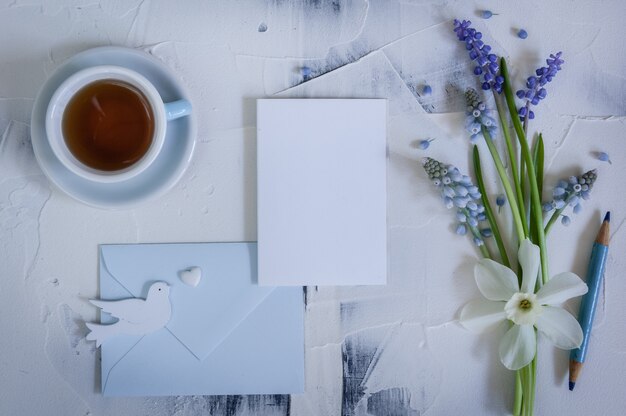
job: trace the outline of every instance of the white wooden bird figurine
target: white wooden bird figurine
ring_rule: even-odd
[[[118,334],[137,335],[144,335],[163,328],[169,322],[171,315],[171,304],[169,299],[170,287],[166,282],[155,282],[150,287],[146,299],[134,298],[120,300],[116,301],[90,300],[92,304],[118,319],[115,323],[106,325],[91,323],[85,323],[90,331],[86,336],[86,340],[95,340],[97,348],[109,338]]]

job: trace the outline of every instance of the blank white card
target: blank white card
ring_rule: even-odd
[[[385,284],[387,271],[386,210],[386,99],[263,99],[257,101],[258,238],[258,281],[260,285],[354,285]]]

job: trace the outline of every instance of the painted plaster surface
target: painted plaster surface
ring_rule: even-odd
[[[409,0],[184,1],[0,0],[0,331],[0,415],[298,415],[394,415],[507,414],[512,400],[513,376],[498,362],[496,342],[501,332],[479,338],[458,326],[458,311],[466,301],[479,296],[470,271],[478,253],[467,240],[452,234],[453,215],[443,209],[417,161],[428,155],[468,169],[468,142],[462,126],[464,104],[459,92],[474,84],[464,51],[451,32],[451,18],[470,17],[492,42],[497,52],[509,57],[513,75],[521,79],[542,63],[548,53],[563,50],[566,62],[531,125],[546,137],[547,184],[594,167],[600,174],[591,199],[567,229],[558,223],[549,239],[552,272],[573,271],[584,277],[590,245],[604,210],[612,209],[612,234],[606,278],[596,318],[588,363],[574,393],[566,391],[567,353],[540,341],[538,407],[542,414],[622,414],[626,404],[623,377],[626,372],[626,259],[624,179],[626,175],[626,51],[623,47],[623,23],[626,11],[621,1],[485,2]],[[84,320],[95,320],[97,311],[85,300],[97,297],[97,247],[98,243],[240,241],[256,239],[255,98],[270,97],[372,97],[389,99],[388,141],[389,281],[387,287],[306,288],[306,394],[290,396],[212,396],[104,399],[99,393],[99,352],[85,340]],[[35,162],[29,135],[30,113],[36,93],[51,72],[74,53],[100,45],[122,45],[146,50],[172,68],[190,91],[199,122],[196,152],[190,168],[177,186],[162,198],[132,210],[105,211],[81,205],[51,186]],[[428,151],[417,150],[415,141],[435,137]],[[612,165],[594,159],[597,150],[610,153]],[[500,14],[484,21],[476,11],[487,8]],[[424,98],[419,92],[426,82],[432,86],[433,94]],[[521,26],[530,34],[524,42],[514,35]],[[493,194],[499,193],[493,174],[487,184]],[[576,312],[579,303],[573,300],[566,308]],[[311,70],[304,78],[302,66]]]

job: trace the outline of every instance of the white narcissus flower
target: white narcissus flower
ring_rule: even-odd
[[[506,333],[500,343],[499,352],[502,363],[511,370],[518,370],[531,362],[536,352],[536,337],[534,328],[545,335],[556,347],[567,350],[579,347],[583,339],[582,331],[578,322],[570,313],[559,307],[553,306],[574,297],[587,293],[587,286],[576,274],[569,272],[559,274],[550,279],[536,294],[534,292],[540,261],[539,247],[526,239],[520,244],[518,259],[523,271],[521,288],[516,274],[509,268],[490,259],[481,259],[474,268],[475,279],[480,291],[486,299],[472,301],[465,305],[461,312],[460,323],[469,330],[480,332],[494,328],[503,321],[510,320],[514,324]]]

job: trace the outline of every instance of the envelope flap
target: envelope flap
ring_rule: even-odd
[[[158,280],[167,282],[172,287],[170,295],[172,306],[172,316],[167,326],[171,332],[198,360],[203,360],[253,311],[257,308],[274,289],[256,286],[256,243],[209,243],[207,244],[163,244],[111,245],[101,246],[102,259],[101,266],[110,277],[135,297],[144,297],[150,283]],[[179,271],[196,265],[202,269],[202,279],[197,287],[190,287],[181,282],[178,276]],[[104,291],[101,296],[106,297]]]

